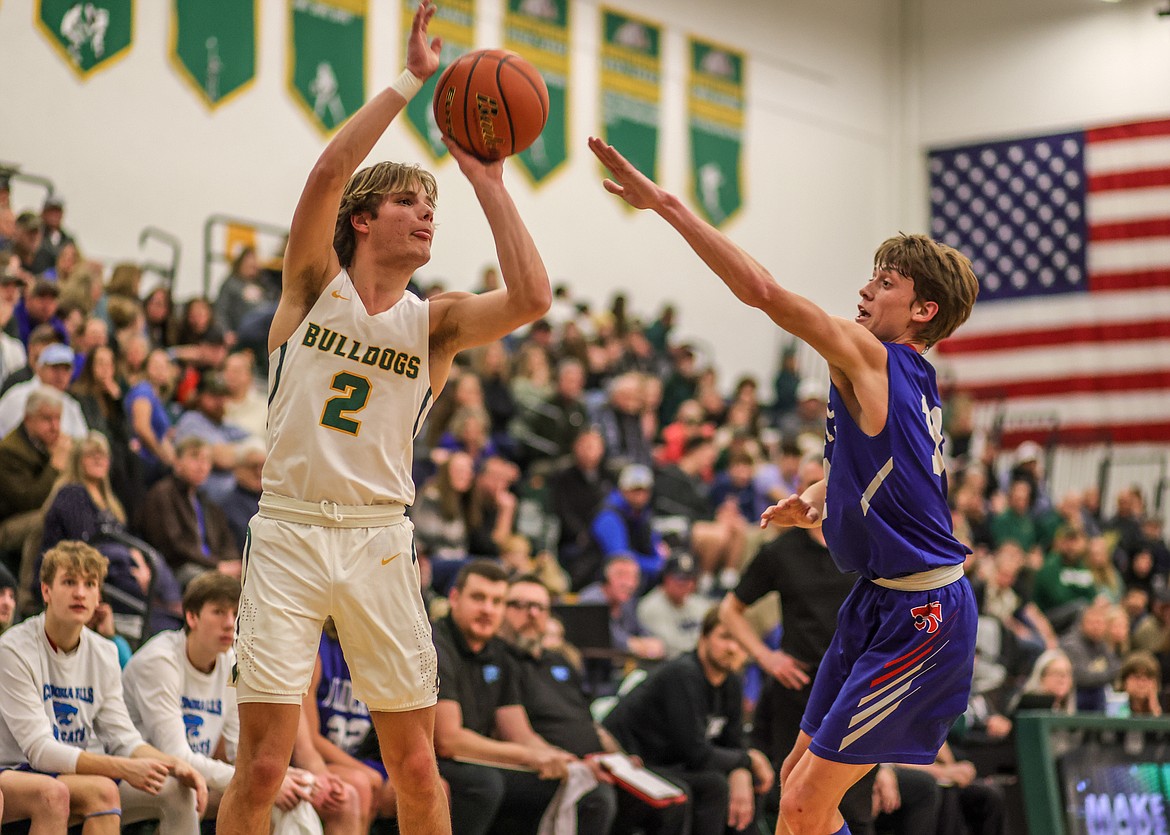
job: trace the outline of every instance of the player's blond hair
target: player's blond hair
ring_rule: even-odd
[[[40,575],[41,583],[51,585],[58,573],[83,578],[95,578],[99,584],[104,582],[108,569],[108,559],[92,546],[79,541],[65,540],[46,552],[43,558]]]
[[[932,301],[938,305],[938,313],[917,333],[928,348],[950,335],[969,317],[979,291],[979,284],[969,259],[956,249],[937,242],[926,236],[900,234],[883,242],[874,254],[874,268],[890,268],[914,281],[916,301]]]
[[[355,251],[356,237],[351,221],[354,214],[362,212],[375,218],[382,202],[387,194],[411,191],[421,186],[433,206],[437,206],[437,183],[433,175],[416,164],[407,164],[385,161],[360,170],[351,177],[344,190],[335,226],[334,247],[342,267],[348,268],[352,263]]]

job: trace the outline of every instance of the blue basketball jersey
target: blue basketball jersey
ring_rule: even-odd
[[[884,430],[870,438],[855,424],[835,386],[830,387],[826,431],[825,466],[827,489],[822,529],[834,560],[842,571],[855,571],[867,578],[894,578],[963,562],[968,551],[954,536],[947,500],[947,480],[944,466],[941,405],[933,366],[909,345],[885,343],[889,384],[888,415]]]
[[[339,642],[322,633],[319,654],[322,667],[322,675],[315,695],[319,713],[319,732],[344,751],[352,756],[370,731],[371,721],[368,707],[353,695],[350,672]]]

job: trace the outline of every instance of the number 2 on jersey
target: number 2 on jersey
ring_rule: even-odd
[[[361,422],[348,416],[352,413],[359,412],[366,407],[371,391],[371,383],[367,378],[348,372],[342,371],[334,375],[330,385],[330,389],[343,393],[328,399],[325,403],[320,422],[323,426],[355,436],[360,432]]]

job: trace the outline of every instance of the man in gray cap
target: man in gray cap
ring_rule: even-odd
[[[44,201],[40,217],[42,224],[42,239],[32,262],[32,271],[38,275],[55,266],[59,253],[67,244],[74,243],[73,237],[62,228],[64,201],[60,195],[49,194]],[[66,276],[58,276],[60,280]]]
[[[652,524],[651,501],[654,477],[649,467],[641,464],[629,464],[623,468],[619,476],[617,489],[610,494],[591,525],[592,534],[604,560],[620,555],[632,556],[638,563],[644,583],[648,585],[656,581],[666,560],[670,555],[668,547]]]
[[[37,359],[34,379],[11,387],[0,399],[0,436],[6,435],[19,425],[24,415],[26,402],[33,391],[45,387],[54,389],[62,394],[61,430],[63,434],[78,440],[82,439],[89,430],[79,403],[67,391],[73,371],[74,353],[69,347],[60,343],[54,343],[44,347]]]

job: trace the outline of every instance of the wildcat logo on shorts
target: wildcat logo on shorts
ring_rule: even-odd
[[[910,613],[915,619],[915,628],[920,631],[924,629],[930,634],[936,632],[942,621],[941,605],[940,601],[932,601],[925,605],[910,608]]]

